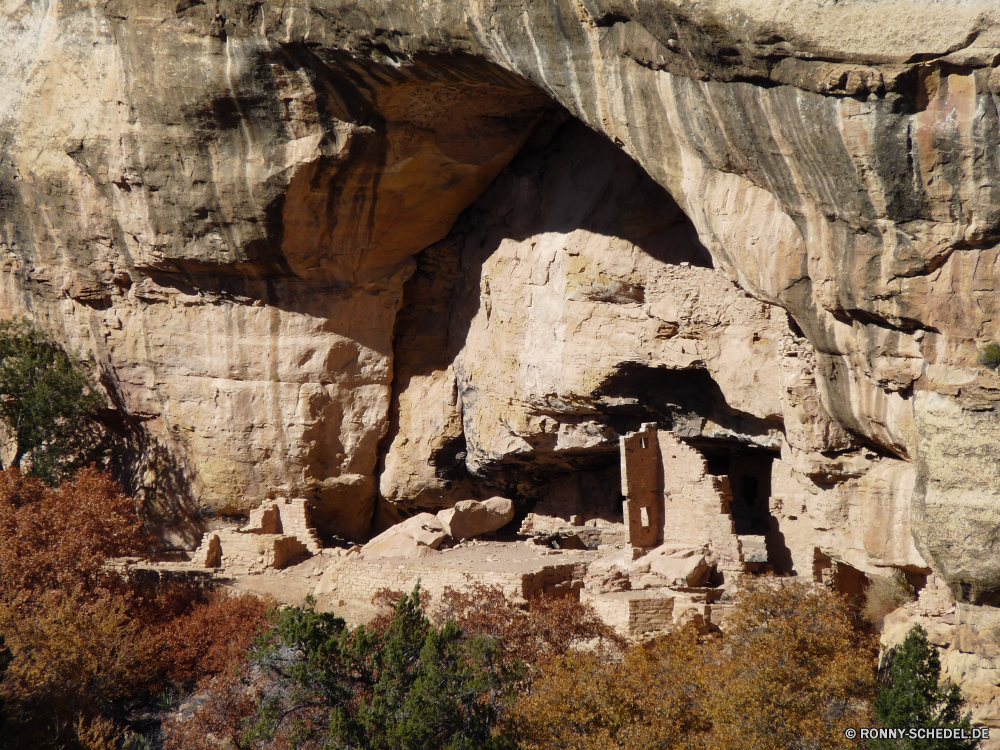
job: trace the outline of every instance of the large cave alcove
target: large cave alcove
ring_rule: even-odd
[[[389,432],[382,444],[380,497],[397,512],[443,507],[460,499],[500,492],[517,498],[524,509],[544,497],[570,515],[591,515],[621,520],[618,437],[648,420],[655,403],[637,387],[613,395],[602,384],[633,369],[658,366],[658,342],[675,334],[676,325],[643,312],[663,298],[672,273],[712,273],[712,260],[677,203],[615,144],[558,110],[543,120],[516,158],[459,218],[448,237],[417,254],[415,272],[406,284],[393,338],[394,376]],[[596,342],[581,329],[587,316],[605,316]],[[632,338],[627,319],[638,314],[645,319]]]

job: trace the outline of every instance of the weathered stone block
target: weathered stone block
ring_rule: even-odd
[[[392,527],[376,537],[362,547],[361,554],[367,559],[390,557],[417,558],[436,553],[437,548],[447,535],[441,521],[434,514],[422,513]]]
[[[471,500],[461,501],[451,508],[436,513],[447,534],[456,540],[469,539],[498,530],[512,520],[515,512],[513,502],[507,498],[495,497],[482,502]]]

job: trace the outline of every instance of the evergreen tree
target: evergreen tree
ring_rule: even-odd
[[[423,614],[419,587],[400,600],[385,631],[361,626],[353,629],[332,614],[316,612],[310,599],[305,608],[289,608],[279,613],[269,646],[258,652],[257,663],[272,669],[279,679],[271,695],[263,700],[256,719],[243,738],[247,746],[279,736],[296,746],[314,742],[332,750],[503,750],[514,745],[496,733],[501,702],[511,684],[520,676],[519,666],[507,663],[496,642],[480,636],[468,637],[453,621],[436,628]],[[327,710],[324,719],[314,711],[321,706]]]
[[[965,702],[958,687],[953,684],[945,685],[940,682],[940,660],[936,648],[929,644],[926,632],[917,624],[911,629],[903,643],[896,649],[890,672],[890,686],[881,692],[874,704],[874,711],[883,726],[890,728],[959,728],[971,732],[971,718],[969,713],[962,714]],[[869,749],[874,750],[972,750],[979,747],[979,740],[951,739],[907,739],[869,740]]]
[[[20,467],[26,455],[30,454],[30,468],[27,473],[53,485],[100,457],[102,431],[94,416],[105,400],[94,388],[78,364],[57,344],[23,320],[0,322],[0,416],[16,439],[17,447],[9,466]]]

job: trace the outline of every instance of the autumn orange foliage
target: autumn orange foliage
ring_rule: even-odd
[[[106,476],[93,469],[82,470],[74,480],[56,488],[48,487],[36,479],[26,478],[16,469],[0,472],[0,580],[0,597],[30,598],[45,590],[87,587],[93,586],[102,575],[102,566],[110,557],[139,554],[147,549],[142,532],[142,521],[132,500],[123,494],[117,485]]]
[[[767,578],[746,580],[739,594],[737,608],[729,621],[711,675],[713,686],[706,704],[706,716],[712,723],[713,747],[723,750],[747,747],[747,738],[754,738],[754,747],[763,750],[783,750],[794,747],[829,750],[854,746],[843,737],[845,728],[874,725],[870,707],[876,689],[875,674],[877,643],[872,636],[857,628],[843,598],[826,588],[802,582]]]
[[[764,578],[745,581],[722,637],[702,636],[690,629],[664,637],[650,646],[629,649],[620,663],[587,653],[570,654],[549,662],[527,692],[512,702],[508,729],[527,750],[660,750],[704,748],[714,750],[839,750],[857,746],[844,737],[844,728],[872,725],[870,707],[875,687],[875,642],[856,627],[842,597],[809,582]]]
[[[0,473],[0,632],[15,655],[0,689],[9,709],[8,737],[14,747],[116,748],[123,731],[121,717],[169,684],[188,685],[232,668],[241,661],[251,640],[266,626],[267,603],[251,597],[231,598],[189,586],[164,584],[152,592],[138,590],[129,579],[105,567],[110,558],[145,553],[147,544],[135,505],[108,477],[90,468],[55,489],[20,475],[16,469]]]
[[[627,650],[621,660],[610,660],[595,653],[578,653],[563,655],[548,663],[529,690],[513,701],[507,731],[519,739],[524,750],[671,750],[683,748],[705,748],[710,727],[703,714],[705,654],[693,627],[669,635],[649,647],[634,647]]]
[[[539,665],[549,658],[566,654],[572,646],[587,643],[593,647],[619,652],[625,645],[624,639],[602,621],[593,609],[572,598],[536,598],[523,606],[505,596],[501,587],[473,584],[468,589],[458,590],[449,587],[445,589],[440,607],[434,615],[438,625],[452,619],[468,634],[485,636],[498,642],[506,659],[517,659],[530,666]]]

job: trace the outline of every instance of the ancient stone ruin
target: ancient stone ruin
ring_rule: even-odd
[[[373,587],[494,581],[513,596],[578,595],[632,636],[692,621],[718,626],[736,576],[767,571],[826,584],[858,601],[875,576],[902,574],[919,597],[886,619],[886,645],[911,621],[931,629],[948,676],[970,690],[975,721],[1000,727],[1000,574],[999,373],[983,355],[1000,340],[1000,6],[993,2],[625,1],[322,0],[185,2],[40,0],[4,4],[0,23],[0,315],[26,316],[92,369],[110,404],[102,418],[117,449],[116,477],[140,500],[163,545],[203,566],[257,572],[256,581],[320,565],[325,607],[369,596]]]
[[[205,533],[200,546],[192,553],[192,560],[197,566],[209,568],[228,567],[242,568],[251,571],[267,568],[282,569],[291,561],[309,554],[317,554],[322,548],[322,544],[311,522],[307,502],[304,498],[293,499],[279,498],[273,502],[266,502],[251,512],[246,527],[239,529],[226,529]]]

